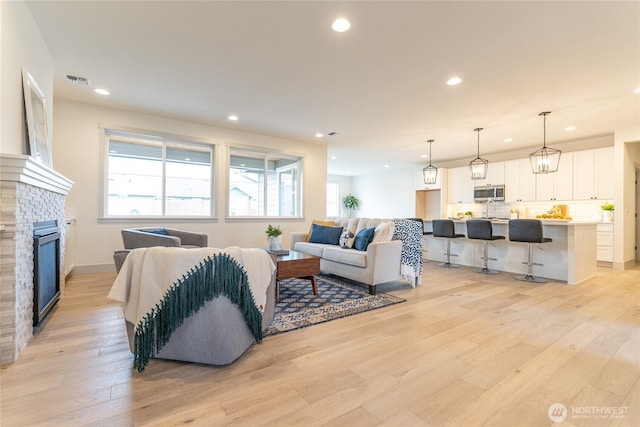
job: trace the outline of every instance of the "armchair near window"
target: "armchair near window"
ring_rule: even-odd
[[[182,230],[170,228],[146,227],[142,228],[123,229],[121,232],[125,249],[134,249],[144,247],[160,246],[169,247],[207,247],[208,241],[208,236],[203,233]]]
[[[114,260],[116,267],[116,271],[119,271],[129,251],[132,249],[157,246],[190,248],[201,247],[207,247],[208,243],[208,234],[171,228],[146,227],[140,228],[121,229],[121,233],[125,250],[118,250],[114,252]]]

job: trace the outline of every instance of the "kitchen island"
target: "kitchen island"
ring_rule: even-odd
[[[597,223],[561,220],[543,220],[544,236],[553,239],[553,242],[534,245],[534,262],[544,264],[543,266],[534,266],[533,272],[535,276],[576,284],[588,279],[596,274],[596,251]],[[489,261],[490,268],[515,274],[527,274],[527,243],[508,241],[508,220],[492,220],[493,234],[505,236],[506,240],[490,242],[489,257],[498,259],[494,261]],[[451,253],[459,256],[451,258],[453,263],[475,267],[483,267],[483,241],[459,238],[452,239]],[[445,261],[446,239],[425,235],[422,242],[427,252],[427,259],[439,262]],[[466,234],[466,220],[454,220],[456,233]],[[431,221],[425,220],[425,231],[432,231]]]

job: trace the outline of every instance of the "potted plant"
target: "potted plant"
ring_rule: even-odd
[[[472,218],[473,212],[471,211],[466,211],[464,214],[466,220],[467,218],[467,220]]]
[[[612,222],[613,220],[614,208],[614,204],[612,203],[607,202],[600,206],[603,212],[603,222]]]
[[[352,211],[353,211],[357,210],[359,205],[359,201],[354,195],[350,194],[349,194],[343,198],[343,205],[348,212],[349,218],[351,215]]]
[[[279,226],[273,226],[269,224],[265,232],[268,237],[268,245],[269,249],[274,250],[283,250],[282,237],[282,232]]]

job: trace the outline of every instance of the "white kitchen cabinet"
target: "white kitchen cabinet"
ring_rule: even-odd
[[[465,167],[452,168],[448,170],[448,180],[447,184],[448,190],[448,203],[473,203],[473,189],[474,185],[472,180],[470,178],[470,173],[469,168],[465,166]]]
[[[462,188],[463,186],[462,181],[461,168],[451,168],[447,170],[448,174],[448,181],[447,185],[448,191],[448,197],[447,199],[449,204],[458,203],[462,203],[463,196],[462,193]]]
[[[441,189],[442,177],[443,173],[447,173],[447,170],[442,168],[438,168],[437,173],[436,180],[436,184],[425,184],[423,174],[422,167],[420,170],[416,171],[415,176],[415,190],[428,190]]]
[[[532,201],[536,200],[536,178],[532,171],[529,158],[524,158],[504,162],[505,202],[512,202]]]
[[[474,186],[491,185],[505,185],[505,162],[489,162],[487,172],[486,178],[483,180],[478,180],[474,181]]]
[[[615,195],[614,164],[614,151],[613,147],[607,147],[594,150],[595,156],[596,179],[595,182],[595,194],[598,199],[614,199]]]
[[[597,261],[612,263],[614,259],[614,223],[601,223],[597,225]]]
[[[67,277],[72,271],[74,267],[75,261],[75,225],[76,219],[68,219],[65,226],[64,261],[64,276]]]
[[[540,201],[573,200],[573,153],[561,153],[559,166],[557,172],[546,174],[536,174],[536,200]]]
[[[605,200],[614,198],[614,176],[612,170],[614,159],[613,147],[608,147],[591,150],[574,151],[574,164],[573,183],[574,191],[573,200]]]

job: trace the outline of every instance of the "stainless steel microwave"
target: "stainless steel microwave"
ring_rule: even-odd
[[[484,186],[478,186],[474,187],[474,201],[478,202],[482,202],[491,200],[498,201],[505,201],[505,185],[486,185]]]

